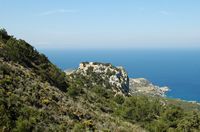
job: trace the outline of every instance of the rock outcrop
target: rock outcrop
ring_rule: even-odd
[[[129,79],[128,75],[124,68],[122,67],[116,67],[112,65],[109,63],[89,62],[82,62],[81,64],[80,62],[78,69],[76,70],[69,70],[65,71],[67,75],[74,74],[80,75],[85,77],[89,78],[89,81],[93,86],[98,85],[102,86],[106,88],[112,88],[112,89],[115,93],[128,94],[132,95],[137,93],[141,94],[145,94],[155,96],[167,96],[165,95],[169,90],[169,88],[167,87],[161,87],[154,85],[150,82],[147,80],[143,78],[134,78],[136,79],[131,78]]]
[[[169,88],[165,86],[166,87],[161,87],[154,85],[150,82],[147,80],[143,78],[134,78],[136,79],[131,78],[129,82],[130,82],[129,93],[132,95],[137,93],[142,94],[144,94],[156,96],[166,96],[166,92],[170,91],[169,90]]]
[[[138,91],[142,93],[156,93],[163,95],[159,90],[159,87],[155,86],[144,79],[132,79],[129,83],[129,78],[123,67],[115,67],[110,64],[90,62],[81,63],[77,70],[67,69],[66,74],[48,60],[48,58],[38,52],[29,44],[22,40],[18,40],[13,37],[8,35],[5,30],[0,29],[0,120],[0,131],[18,131],[56,131],[60,132],[71,131],[112,131],[143,132],[156,130],[163,131],[200,131],[200,111],[200,106],[194,102],[191,103],[178,100],[153,98],[149,96],[134,96],[130,97],[130,92],[134,93]],[[168,88],[160,88],[164,91]],[[131,86],[128,85],[131,81]],[[174,113],[176,116],[174,119]]]
[[[127,73],[123,67],[116,67],[110,64],[111,63],[106,63],[88,62],[83,62],[79,65],[78,69],[73,72],[74,73],[87,77],[89,77],[92,84],[95,85],[100,85],[107,88],[111,87],[114,92],[119,93],[128,94],[129,88],[129,78]],[[68,72],[67,74],[69,74]]]

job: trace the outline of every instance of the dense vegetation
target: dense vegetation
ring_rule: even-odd
[[[23,40],[17,40],[17,39],[13,37],[8,35],[5,29],[1,29],[0,32],[0,57],[3,58],[4,61],[12,61],[21,65],[27,68],[31,68],[35,73],[41,76],[42,80],[47,81],[51,84],[58,87],[60,89],[64,91],[66,91],[67,85],[66,80],[65,73],[63,72],[50,62],[46,56],[40,53],[30,45]]]
[[[126,96],[122,94],[115,94],[110,88],[102,86],[102,80],[96,76],[93,78],[87,78],[81,75],[73,74],[67,76],[55,66],[43,55],[39,53],[31,46],[22,40],[18,40],[11,36],[9,36],[5,30],[0,30],[0,131],[14,131],[18,132],[35,131],[73,131],[77,132],[84,131],[93,131],[97,130],[104,131],[125,131],[130,132],[134,131],[139,132],[143,131],[158,132],[193,132],[200,131],[200,107],[199,105],[172,99],[163,98],[140,95],[130,96]],[[97,85],[90,85],[94,81],[98,81]]]
[[[142,127],[149,131],[154,132],[164,132],[168,131],[173,132],[185,132],[200,131],[200,106],[195,104],[185,102],[172,99],[163,98],[147,96],[143,95],[138,95],[127,97],[129,96],[118,95],[114,96],[114,93],[108,89],[103,89],[99,86],[94,87],[87,87],[87,90],[94,92],[87,95],[87,101],[95,103],[96,107],[102,111],[110,114],[113,116],[129,122],[134,124],[138,124]],[[84,77],[79,76],[78,81],[80,83],[73,83],[78,88],[85,83]],[[84,95],[79,93],[75,93],[77,94],[71,96],[79,96]],[[77,84],[81,84],[78,87]],[[74,77],[73,80],[74,82]],[[95,97],[94,95],[95,92]]]

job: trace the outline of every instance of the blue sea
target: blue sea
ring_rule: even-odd
[[[146,78],[154,84],[161,86],[167,86],[172,90],[166,96],[173,98],[178,98],[190,101],[200,101],[200,50],[39,50],[42,52],[55,64],[63,70],[68,69],[73,69],[77,68],[80,62],[87,61],[93,61],[111,63],[116,66],[123,66],[126,70],[131,78]]]

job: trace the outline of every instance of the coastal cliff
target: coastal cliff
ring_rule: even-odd
[[[112,90],[116,93],[120,92],[126,94],[128,93],[129,89],[129,78],[127,74],[127,73],[123,67],[116,67],[109,63],[90,62],[89,62],[81,62],[77,70],[75,72],[78,74],[92,78],[91,79],[91,83],[94,85],[100,85],[104,87],[108,87],[112,88]]]
[[[195,132],[200,131],[200,106],[195,103],[185,102],[181,100],[171,99],[162,96],[169,89],[155,86],[145,79],[135,79],[129,78],[127,72],[121,67],[116,67],[108,63],[84,62],[80,64],[79,68],[66,73],[59,69],[56,65],[52,64],[46,56],[40,53],[32,46],[23,40],[19,40],[7,34],[6,29],[0,29],[0,131],[5,132],[39,132],[43,131],[64,132],[68,131],[77,132],[81,132],[88,131],[93,132],[97,131],[108,132],[155,132],[181,131]]]
[[[84,62],[80,63],[78,68],[74,70],[67,70],[65,71],[67,75],[77,74],[80,75],[90,78],[89,82],[93,85],[100,85],[103,87],[112,88],[113,91],[117,94],[127,94],[131,95],[140,94],[155,96],[165,97],[167,92],[169,91],[169,88],[165,86],[166,87],[161,87],[154,85],[149,81],[147,79],[141,78],[129,78],[128,74],[125,69],[121,66],[116,67],[109,63],[91,62]]]

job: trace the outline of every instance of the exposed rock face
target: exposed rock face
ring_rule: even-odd
[[[167,87],[161,87],[154,85],[150,82],[147,80],[143,78],[139,78],[133,79],[131,78],[129,82],[130,82],[130,85],[129,90],[130,94],[133,94],[138,93],[150,95],[157,96],[165,96],[165,93],[169,91],[169,88]]]
[[[129,79],[128,75],[124,68],[122,67],[115,67],[109,63],[88,62],[87,62],[82,62],[81,64],[80,62],[78,69],[76,70],[67,70],[65,71],[67,75],[74,74],[74,75],[83,76],[87,78],[89,78],[89,84],[95,86],[99,85],[104,87],[107,88],[112,88],[113,91],[118,94],[128,94],[132,95],[137,93],[142,94],[150,95],[155,96],[165,96],[165,93],[169,91],[169,88],[167,87],[161,87],[154,85],[150,82],[147,80],[143,78],[137,78],[135,79],[131,78]]]
[[[73,69],[67,69],[63,72],[67,73],[65,74],[68,75],[72,74],[75,70]]]
[[[119,93],[121,92],[127,94],[129,90],[129,78],[127,74],[127,73],[123,67],[115,67],[112,65],[108,63],[87,62],[81,62],[83,63],[80,63],[79,67],[75,72],[84,76],[89,77],[89,76],[91,77],[91,81],[95,80],[95,82],[91,82],[95,85],[97,84],[97,85],[101,84],[102,86],[107,87],[111,86],[111,87],[115,92]]]

